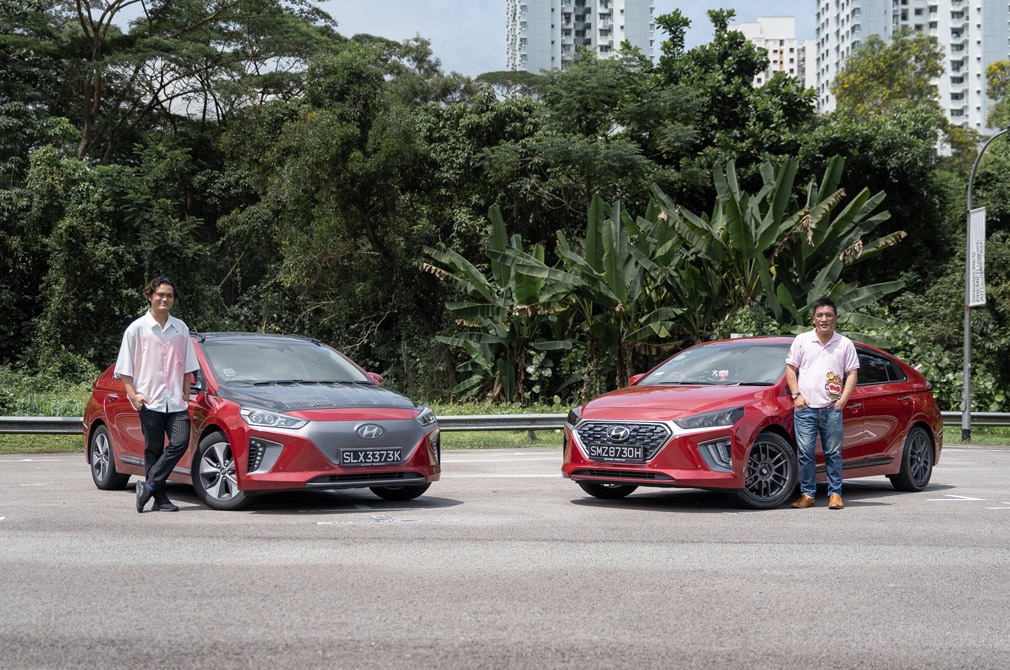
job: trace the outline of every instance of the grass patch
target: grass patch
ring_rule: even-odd
[[[83,434],[71,435],[44,435],[12,434],[0,434],[0,454],[19,454],[75,452],[84,453]]]
[[[446,450],[463,449],[498,449],[536,447],[562,448],[562,436],[560,430],[538,430],[533,433],[534,437],[530,438],[525,431],[441,431],[441,447]]]

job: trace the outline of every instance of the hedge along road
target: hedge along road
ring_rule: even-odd
[[[187,487],[173,487],[181,512],[136,514],[133,491],[103,492],[94,488],[82,454],[0,456],[0,657],[4,668],[77,667],[247,668],[252,667],[434,668],[795,667],[876,668],[1010,668],[1010,579],[1010,448],[946,448],[929,487],[919,494],[898,493],[884,477],[846,482],[844,510],[782,508],[762,513],[739,510],[718,493],[693,490],[639,491],[622,501],[596,501],[559,475],[560,453],[553,449],[446,452],[443,479],[412,503],[387,503],[365,492],[281,494],[243,513],[205,510]]]

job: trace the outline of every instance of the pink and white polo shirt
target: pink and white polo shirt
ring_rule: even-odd
[[[816,334],[816,329],[796,336],[786,357],[786,364],[796,368],[798,372],[798,389],[811,408],[824,408],[840,398],[844,388],[845,376],[848,372],[859,368],[859,361],[854,345],[850,339],[835,332],[827,344],[822,344]]]
[[[114,370],[116,376],[129,376],[133,378],[135,391],[147,399],[144,406],[149,410],[161,412],[178,412],[188,409],[188,399],[183,398],[183,374],[197,370],[199,366],[188,328],[184,322],[170,315],[163,330],[149,310],[145,315],[132,322],[125,331]]]

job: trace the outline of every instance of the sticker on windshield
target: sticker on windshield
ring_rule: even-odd
[[[236,374],[234,370],[234,369],[229,368],[225,368],[221,371],[223,371],[224,375],[228,377],[232,377]]]

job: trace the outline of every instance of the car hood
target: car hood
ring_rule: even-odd
[[[778,387],[699,385],[665,385],[661,386],[634,386],[610,392],[591,401],[582,408],[582,417],[589,419],[616,418],[630,411],[657,419],[673,419],[682,416],[744,405],[775,395]]]
[[[414,403],[404,396],[377,385],[321,384],[306,384],[292,383],[256,385],[239,383],[222,384],[218,389],[218,396],[246,406],[281,412],[318,409],[372,408],[416,409]]]

